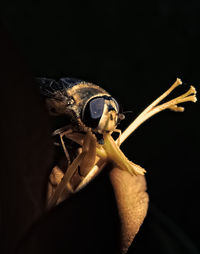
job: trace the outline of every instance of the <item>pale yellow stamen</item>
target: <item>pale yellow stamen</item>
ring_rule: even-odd
[[[193,102],[197,101],[195,88],[192,85],[190,88],[186,93],[178,97],[160,105],[157,105],[166,97],[178,86],[182,84],[182,81],[178,78],[175,83],[164,93],[157,99],[144,110],[129,126],[121,135],[120,140],[120,144],[121,144],[126,140],[128,136],[134,132],[141,124],[154,115],[166,109],[170,109],[170,110],[182,112],[185,109],[182,107],[178,107],[177,104],[189,101]]]

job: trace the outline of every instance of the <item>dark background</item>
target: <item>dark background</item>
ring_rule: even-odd
[[[7,1],[0,4],[0,16],[5,26],[26,60],[28,66],[34,76],[43,76],[57,78],[65,76],[76,77],[101,85],[120,101],[124,109],[133,111],[122,124],[122,130],[150,103],[169,87],[178,77],[188,84],[193,84],[199,92],[200,76],[199,69],[200,47],[200,3],[196,0],[184,0],[139,1],[132,3],[128,1],[33,1],[28,0],[24,1]],[[142,251],[141,242],[147,244],[150,240],[155,243],[159,240],[150,233],[154,224],[154,231],[160,233],[159,228],[153,221],[163,215],[166,225],[172,225],[172,233],[176,232],[183,242],[187,240],[194,248],[193,243],[200,249],[199,238],[200,231],[199,215],[200,211],[199,204],[199,152],[198,148],[200,144],[199,136],[199,104],[187,103],[185,113],[164,112],[145,123],[121,146],[125,153],[130,159],[144,167],[147,171],[148,192],[150,196],[150,212],[135,242],[135,247],[130,248],[130,252],[135,248]],[[170,239],[165,239],[165,244]]]

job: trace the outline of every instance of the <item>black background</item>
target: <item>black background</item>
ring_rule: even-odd
[[[5,26],[20,49],[26,60],[28,66],[34,76],[43,76],[57,78],[65,76],[82,78],[102,86],[120,101],[124,110],[132,110],[122,125],[122,130],[150,103],[169,87],[177,77],[181,78],[185,83],[194,85],[199,92],[200,80],[199,66],[200,52],[200,5],[198,1],[165,0],[144,2],[116,1],[32,1],[7,1],[0,6],[0,14]],[[186,109],[184,113],[164,112],[145,123],[123,144],[122,149],[130,159],[144,167],[147,171],[146,175],[151,203],[175,222],[178,227],[200,248],[199,241],[200,227],[199,218],[199,149],[199,107],[198,102],[185,104]],[[152,216],[148,216],[141,232],[147,235],[148,225]],[[136,239],[136,243],[144,236],[140,233]]]

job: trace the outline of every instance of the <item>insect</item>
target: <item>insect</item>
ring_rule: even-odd
[[[68,193],[73,193],[79,190],[89,182],[103,167],[107,162],[111,162],[122,170],[126,170],[132,175],[144,174],[146,171],[140,166],[130,161],[121,150],[120,146],[130,134],[134,132],[136,128],[152,116],[165,109],[182,112],[184,108],[176,105],[188,101],[196,102],[196,91],[193,86],[184,94],[176,98],[162,104],[158,104],[178,86],[182,84],[181,80],[177,79],[175,83],[164,93],[145,109],[129,126],[123,133],[117,127],[120,121],[124,119],[124,115],[121,111],[118,102],[110,94],[100,87],[92,83],[72,78],[62,78],[58,80],[43,78],[36,78],[40,86],[40,91],[45,101],[49,114],[55,125],[52,133],[53,137],[59,137],[55,144],[62,147],[67,161],[65,172],[63,172],[57,167],[54,168],[50,177],[51,181],[51,185],[55,184],[57,188],[49,195],[48,204],[49,209],[54,206],[62,200],[61,195]],[[113,140],[112,133],[117,132],[120,134],[117,140]]]

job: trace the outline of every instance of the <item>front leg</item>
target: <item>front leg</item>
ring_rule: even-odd
[[[62,178],[58,184],[55,190],[52,194],[48,201],[47,207],[49,209],[57,204],[64,191],[69,194],[69,193],[73,193],[74,191],[70,183],[71,180],[73,176],[78,169],[79,167],[79,175],[81,176],[85,176],[95,164],[96,154],[96,139],[94,135],[93,135],[91,131],[89,131],[84,138],[84,140],[81,153],[76,157],[74,161],[70,164]],[[61,178],[60,175],[59,178]]]
[[[82,151],[85,152],[85,156],[80,165],[79,172],[80,175],[82,176],[86,176],[87,174],[94,165],[95,163],[96,156],[96,152],[97,140],[94,134],[93,135],[91,131],[88,131],[85,137],[83,144]]]
[[[119,133],[119,137],[117,138],[115,142],[116,142],[119,147],[120,145],[121,129],[120,131],[120,129],[116,129],[112,132],[116,132]]]
[[[47,204],[47,208],[49,209],[53,207],[57,204],[59,199],[62,195],[65,190],[69,193],[73,192],[72,187],[71,189],[70,181],[72,177],[77,170],[78,167],[83,159],[85,155],[85,152],[81,152],[70,165],[67,169],[59,184],[57,186],[54,192],[49,199]]]
[[[66,132],[64,132],[60,134],[59,133],[61,143],[65,154],[66,158],[68,162],[68,165],[72,164],[71,163],[70,157],[67,149],[64,142],[63,137],[64,136],[66,135]],[[70,134],[71,132],[72,131],[69,132]],[[68,130],[67,132],[68,134]]]

